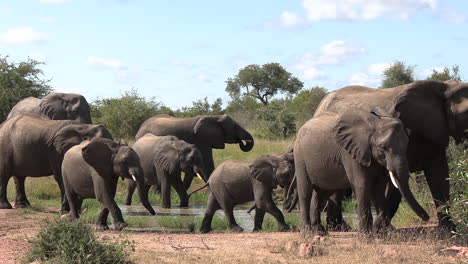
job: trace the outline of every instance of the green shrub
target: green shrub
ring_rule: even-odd
[[[46,225],[38,234],[35,238],[31,240],[32,248],[28,255],[28,261],[40,260],[46,263],[79,263],[83,264],[88,263],[107,263],[111,264],[120,263],[133,263],[127,259],[129,255],[128,249],[134,250],[133,243],[125,239],[120,242],[113,241],[108,238],[100,241],[96,238],[89,225],[82,221],[57,220]]]

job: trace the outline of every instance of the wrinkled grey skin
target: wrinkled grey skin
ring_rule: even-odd
[[[408,162],[410,172],[423,171],[432,194],[437,210],[439,226],[454,230],[454,225],[449,215],[445,213],[449,208],[447,203],[450,199],[449,191],[448,170],[446,151],[450,137],[454,138],[457,144],[468,138],[466,130],[468,126],[468,83],[459,83],[452,81],[443,82],[431,81],[418,81],[413,83],[387,89],[374,89],[361,86],[348,86],[330,93],[324,98],[315,112],[314,117],[318,117],[327,112],[341,114],[356,110],[369,111],[376,106],[381,108],[392,116],[400,119],[403,124],[409,131]],[[390,185],[387,199],[390,210],[389,216],[390,220],[397,211],[401,198],[400,193]],[[327,213],[330,218],[335,218],[338,222],[342,219],[341,209],[333,206],[327,206]],[[328,205],[339,204],[336,199]]]
[[[208,179],[202,155],[198,149],[194,145],[178,139],[174,136],[156,136],[152,134],[147,134],[137,140],[133,146],[132,146],[140,158],[144,174],[144,196],[148,197],[148,191],[151,185],[155,185],[161,191],[162,203],[162,208],[171,208],[171,185],[176,190],[180,198],[180,207],[188,207],[188,196],[183,184],[181,176],[181,171],[187,175],[200,174],[203,179]],[[135,182],[129,179],[126,204],[130,206],[135,186]]]
[[[24,182],[26,177],[39,177],[48,176],[53,174],[60,188],[62,200],[62,206],[61,213],[68,211],[68,204],[64,198],[64,191],[61,170],[61,165],[63,157],[67,150],[85,140],[91,139],[95,137],[102,137],[112,139],[112,136],[106,128],[101,125],[94,125],[84,124],[69,120],[49,120],[36,115],[18,115],[4,122],[0,128],[0,147],[1,151],[0,162],[0,209],[5,209],[12,208],[7,199],[6,190],[9,179],[14,175],[18,179],[18,183],[16,187],[16,207],[25,207],[30,204],[26,196]]]
[[[26,98],[19,102],[13,107],[8,116],[7,120],[17,115],[24,114],[35,114],[53,120],[74,120],[83,123],[88,124],[92,123],[89,104],[82,95],[70,93],[51,93],[41,99],[30,97]]]
[[[408,139],[406,132],[401,122],[396,118],[376,116],[370,113],[359,114],[354,112],[341,115],[331,114],[325,114],[310,120],[303,125],[298,133],[294,148],[294,155],[299,202],[301,206],[300,214],[302,231],[323,232],[324,229],[320,222],[320,209],[334,191],[352,187],[356,196],[360,231],[367,233],[372,231],[371,200],[377,209],[377,217],[375,225],[375,232],[386,225],[388,210],[385,203],[385,185],[387,181],[383,176],[386,171],[392,172],[400,191],[416,214],[425,221],[430,217],[416,200],[410,190],[408,185],[409,173],[406,154]]]
[[[115,229],[120,230],[128,225],[123,220],[122,214],[114,199],[116,191],[119,175],[123,179],[132,179],[134,176],[140,191],[144,180],[139,158],[135,151],[125,144],[119,143],[115,143],[112,139],[96,138],[90,141],[85,141],[78,145],[73,147],[65,154],[62,165],[62,171],[63,179],[66,195],[70,205],[70,216],[75,219],[79,218],[79,214],[83,199],[88,198],[96,198],[103,205],[96,224],[98,230],[106,230],[109,228],[107,224],[107,218],[110,211],[114,220]],[[152,215],[156,213],[149,203],[147,199],[142,199],[143,204]]]
[[[224,149],[226,144],[239,144],[240,149],[245,152],[250,151],[254,145],[254,140],[250,133],[243,128],[228,115],[198,116],[190,118],[177,118],[166,115],[157,115],[143,122],[136,135],[136,140],[149,133],[159,136],[171,135],[196,146],[202,154],[205,165],[207,175],[210,176],[214,169],[214,163],[212,149]],[[194,177],[192,174],[187,174],[183,181],[185,189],[188,189]]]
[[[265,212],[271,214],[278,222],[280,232],[289,230],[289,226],[285,223],[283,214],[277,207],[274,202],[272,196],[272,191],[279,185],[282,187],[289,185],[294,177],[293,168],[293,164],[286,160],[271,156],[264,155],[251,162],[245,162],[228,160],[220,164],[212,174],[206,185],[193,192],[195,192],[209,185],[210,193],[205,214],[200,230],[202,232],[207,232],[211,231],[211,223],[214,213],[219,209],[223,209],[228,221],[229,227],[232,231],[240,232],[243,230],[236,222],[233,215],[234,206],[255,200],[255,224],[254,231],[261,230]]]

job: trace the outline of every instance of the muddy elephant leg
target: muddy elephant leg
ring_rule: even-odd
[[[0,171],[0,209],[11,209],[13,208],[9,202],[7,198],[7,188],[8,182],[11,176],[10,175],[8,171],[4,168],[4,169]]]
[[[258,231],[262,229],[262,226],[265,214],[266,213],[264,209],[259,209],[261,208],[256,207],[255,210],[254,227],[253,232]]]
[[[200,228],[200,232],[205,233],[207,233],[211,231],[211,223],[215,212],[221,208],[220,205],[213,195],[210,193],[207,204],[207,208]]]
[[[344,198],[344,190],[340,190],[332,194],[328,200],[327,208],[327,215],[326,219],[327,227],[330,231],[350,231],[351,228],[346,222],[343,218],[342,209],[342,202]]]
[[[439,154],[436,158],[431,161],[424,164],[424,171],[437,211],[437,215],[440,228],[441,227],[447,228],[449,230],[454,230],[455,226],[451,219],[450,215],[444,212],[448,212],[449,210],[448,202],[450,201],[450,196],[449,191],[450,187],[449,178],[449,172],[445,149],[439,153]]]
[[[26,177],[21,177],[13,176],[15,182],[16,190],[15,208],[24,208],[30,206],[30,202],[28,200],[26,196],[25,185],[25,181]]]
[[[180,199],[180,207],[188,207],[188,203],[189,203],[188,199],[188,195],[186,190],[181,179],[180,174],[179,175],[179,176],[174,178],[171,180],[171,184],[177,192]]]
[[[132,198],[134,193],[137,186],[135,181],[128,179],[127,180],[127,194],[125,204],[127,205],[131,205],[132,201]]]

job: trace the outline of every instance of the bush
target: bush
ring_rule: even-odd
[[[296,133],[296,118],[294,114],[287,106],[287,102],[284,100],[274,100],[276,101],[271,101],[269,105],[261,107],[258,111],[258,116],[261,121],[259,126],[260,132],[260,136],[265,138],[272,139],[279,139],[277,138],[285,139],[293,137]]]
[[[124,240],[120,242],[110,241],[108,238],[102,241],[98,241],[91,229],[89,225],[82,221],[75,221],[57,220],[54,222],[48,223],[31,242],[32,248],[28,255],[28,261],[40,260],[49,263],[68,263],[72,264],[79,263],[100,263],[104,264],[125,263],[132,263],[128,258],[129,254],[127,248],[134,250],[133,244],[129,240]]]
[[[172,114],[172,111],[153,99],[147,99],[139,95],[135,89],[130,89],[132,90],[124,92],[119,98],[114,98],[98,99],[91,104],[91,111],[92,117],[95,123],[104,124],[106,127],[113,135],[117,139],[121,138],[128,139],[134,138],[141,124],[147,119],[155,115],[164,113],[168,114]]]
[[[448,149],[448,153],[450,173],[450,178],[451,188],[450,190],[451,200],[450,204],[451,208],[450,212],[454,222],[457,225],[455,235],[464,238],[468,238],[468,150],[464,149],[463,143],[457,146],[452,141]]]

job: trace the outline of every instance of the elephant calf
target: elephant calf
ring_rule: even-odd
[[[171,208],[171,185],[176,190],[180,198],[180,207],[188,207],[188,196],[183,184],[181,176],[182,170],[186,175],[197,175],[206,179],[207,177],[204,160],[200,151],[193,145],[181,140],[174,136],[156,136],[152,134],[148,134],[138,139],[132,147],[140,157],[141,162],[144,174],[144,194],[147,198],[149,186],[154,185],[161,190],[162,202],[162,208]],[[126,201],[127,206],[131,204],[132,196],[136,186],[134,181],[128,179],[128,191]]]
[[[278,221],[279,231],[287,231],[289,227],[285,222],[283,214],[274,203],[272,196],[272,191],[279,185],[283,187],[290,184],[294,175],[293,170],[293,165],[290,161],[273,156],[264,155],[251,162],[245,162],[229,160],[224,162],[217,167],[210,177],[206,185],[193,192],[195,192],[209,185],[210,191],[207,208],[200,231],[205,233],[211,231],[211,223],[214,213],[219,209],[223,209],[227,218],[230,229],[239,233],[243,230],[236,222],[233,215],[234,206],[256,200],[254,232],[261,229],[265,212],[270,213]]]
[[[66,152],[62,165],[62,173],[66,195],[70,206],[70,214],[72,218],[79,218],[79,213],[83,199],[88,198],[95,198],[103,204],[103,208],[100,213],[97,222],[97,229],[102,230],[108,229],[107,222],[107,217],[110,211],[114,220],[115,229],[119,230],[127,226],[123,219],[121,211],[114,200],[119,176],[123,178],[129,178],[136,181],[140,191],[140,196],[143,204],[152,215],[156,214],[148,201],[142,193],[143,173],[137,153],[125,144],[116,143],[112,140],[100,138],[97,138],[90,141],[85,141],[79,145],[75,146]]]

